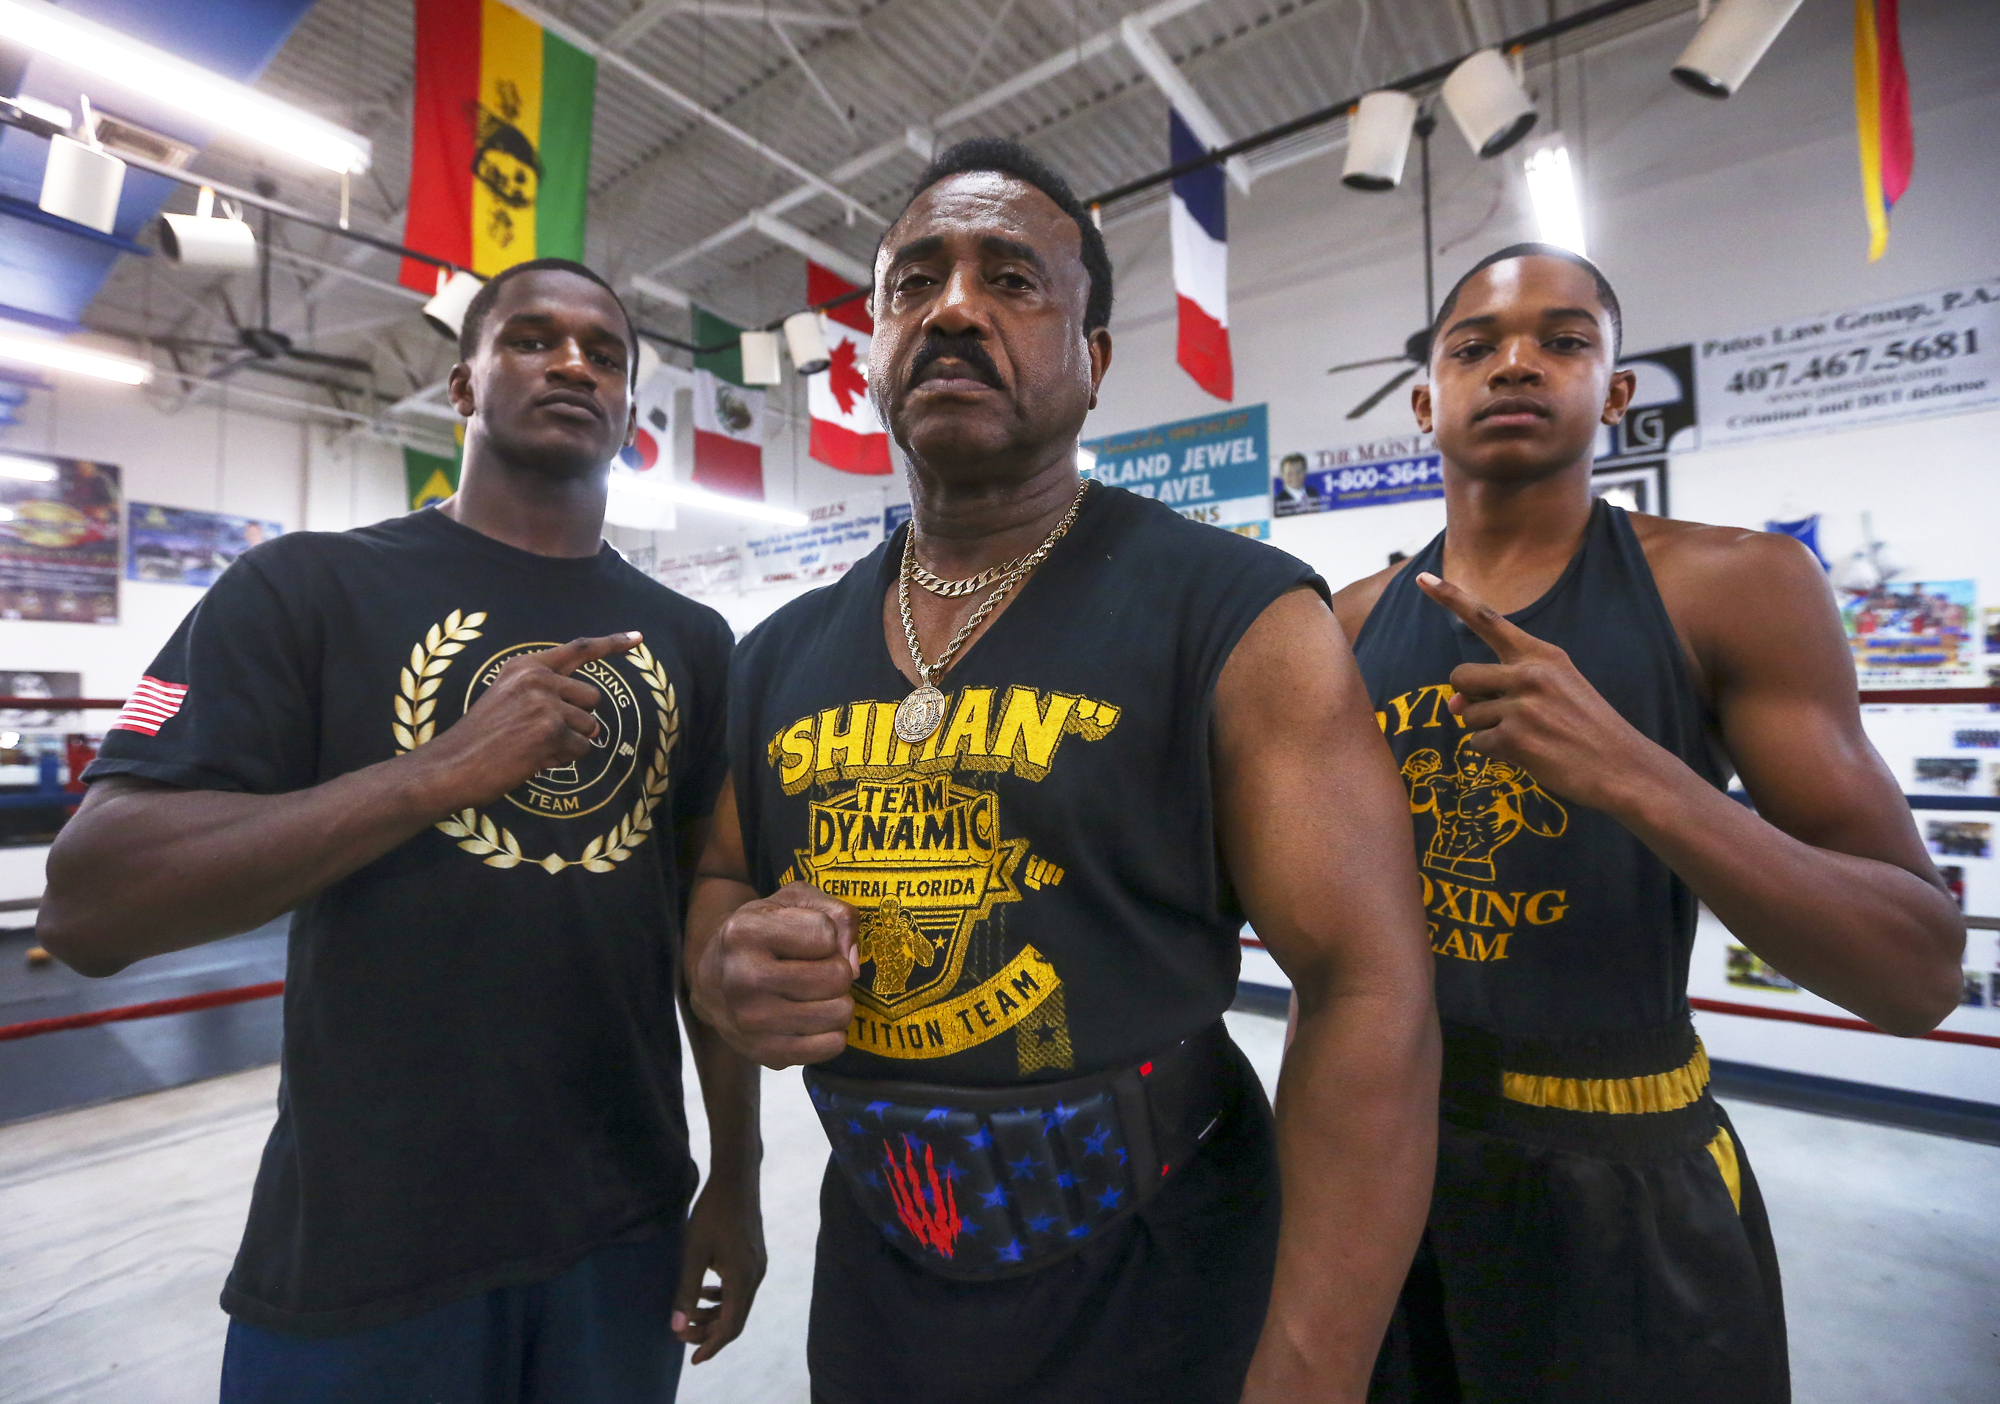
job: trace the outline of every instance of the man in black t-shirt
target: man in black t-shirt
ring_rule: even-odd
[[[1100,234],[1064,182],[1017,144],[987,140],[952,147],[925,174],[876,256],[869,390],[910,462],[913,520],[835,585],[789,604],[743,641],[732,670],[729,779],[689,911],[690,968],[695,1005],[738,1050],[774,1065],[800,1064],[834,1153],[824,1186],[808,1353],[815,1401],[852,1404],[938,1393],[962,1404],[1061,1404],[1098,1399],[1210,1404],[1358,1401],[1420,1230],[1433,1160],[1436,1036],[1407,805],[1318,578],[1305,563],[1117,488],[1077,481],[1077,436],[1110,359],[1111,272]],[[1261,1087],[1220,1023],[1234,993],[1245,915],[1301,988],[1309,1012],[1287,1054],[1275,1133]]]
[[[757,1209],[756,1070],[689,1019],[715,1148],[711,1179],[693,1205],[676,1020],[686,859],[704,841],[721,777],[729,629],[718,615],[648,580],[601,540],[609,459],[631,435],[632,325],[611,289],[582,265],[542,259],[490,281],[468,309],[450,394],[468,420],[461,491],[436,508],[347,533],[288,534],[244,554],[184,621],[107,737],[79,812],[53,848],[38,932],[49,949],[87,975],[243,931],[292,911],[281,1094],[239,1254],[221,1299],[232,1320],[223,1369],[223,1404],[468,1404],[523,1400],[624,1404],[672,1399],[685,1341],[703,1361],[739,1332],[765,1263]]]

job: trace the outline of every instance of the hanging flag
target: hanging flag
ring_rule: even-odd
[[[693,402],[693,481],[698,485],[728,495],[762,501],[764,495],[762,469],[765,391],[747,387],[743,381],[741,349],[736,340],[742,329],[697,307],[693,319],[693,340],[702,346],[728,342],[728,350],[697,356]]]
[[[633,443],[623,448],[618,456],[621,466],[637,475],[658,472],[661,477],[671,480],[675,469],[675,428],[677,391],[693,384],[693,377],[687,370],[662,364],[635,392],[636,425]]]
[[[417,0],[413,143],[405,244],[488,277],[516,263],[543,256],[582,259],[596,69],[595,60],[496,0]],[[426,294],[435,290],[440,272],[431,265],[404,260],[401,283]]]
[[[1877,261],[1887,250],[1890,211],[1908,189],[1914,165],[1913,132],[1907,79],[1900,46],[1898,0],[1855,0],[1855,73],[1857,128],[1865,210],[1869,231],[1869,262]]]
[[[807,378],[810,421],[810,457],[843,472],[883,476],[892,472],[887,435],[869,397],[866,376],[873,326],[863,298],[829,309],[823,316],[830,362],[825,372]],[[856,290],[855,286],[814,262],[807,261],[807,303],[815,306]]]
[[[406,447],[403,451],[409,504],[412,511],[430,506],[451,496],[457,489],[461,466],[459,458],[437,455]]]
[[[1216,163],[1172,180],[1170,206],[1173,277],[1178,304],[1178,363],[1207,392],[1225,401],[1233,399],[1233,373],[1228,335],[1226,201],[1223,167]],[[1207,148],[1197,141],[1178,113],[1170,110],[1170,164],[1179,165],[1207,154]]]

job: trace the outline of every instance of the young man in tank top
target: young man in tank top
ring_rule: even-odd
[[[801,1064],[835,1152],[825,1183],[809,1346],[815,1400],[840,1404],[941,1393],[962,1401],[1359,1401],[1421,1224],[1431,1168],[1436,1063],[1428,970],[1404,798],[1316,575],[1290,556],[1076,476],[1077,436],[1110,359],[1111,272],[1099,233],[1062,180],[1016,144],[985,140],[940,155],[877,256],[870,390],[909,461],[914,521],[837,584],[785,607],[741,644],[732,676],[731,771],[692,906],[696,1007],[742,1052],[773,1066]],[[1304,1013],[1285,1066],[1275,1137],[1259,1084],[1224,1032],[1245,914],[1299,984]]]
[[[756,1071],[696,1022],[688,1025],[709,1116],[714,1170],[694,1205],[676,1015],[684,893],[723,777],[724,691],[732,635],[720,615],[649,580],[602,540],[608,464],[631,434],[636,335],[613,289],[582,264],[552,259],[519,263],[484,285],[467,310],[449,391],[467,426],[460,490],[438,506],[344,533],[291,532],[246,552],[204,596],[148,670],[156,705],[129,709],[108,734],[79,811],[53,847],[38,931],[55,954],[92,976],[291,916],[280,1099],[222,1305],[231,1317],[220,1383],[222,1404],[655,1404],[673,1399],[686,1343],[698,1363],[734,1339],[765,1267],[757,1196]]]
[[[1446,1036],[1439,1158],[1431,1218],[1379,1364],[1371,1398],[1418,1401],[1660,1401],[1765,1404],[1790,1397],[1777,1260],[1754,1178],[1708,1085],[1708,1066],[1689,1019],[1685,988],[1698,900],[1773,967],[1895,1034],[1927,1032],[1957,1003],[1963,926],[1892,778],[1861,730],[1852,662],[1823,570],[1793,539],[1629,513],[1592,497],[1589,480],[1596,428],[1622,417],[1634,379],[1619,370],[1619,303],[1593,264],[1550,245],[1519,245],[1484,259],[1444,300],[1415,414],[1444,455],[1447,529],[1415,558],[1349,586],[1334,598],[1408,793]],[[1733,770],[1756,808],[1738,806],[1723,790]]]

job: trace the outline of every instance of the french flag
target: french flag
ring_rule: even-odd
[[[1221,164],[1212,164],[1172,180],[1170,201],[1173,277],[1178,303],[1178,362],[1205,391],[1225,401],[1233,400],[1233,374],[1228,333],[1225,175]],[[1177,112],[1170,110],[1170,163],[1177,166],[1208,154]]]

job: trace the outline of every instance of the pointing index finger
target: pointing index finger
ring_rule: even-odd
[[[592,638],[580,638],[544,651],[536,656],[538,661],[556,673],[567,676],[577,668],[615,653],[623,653],[637,646],[644,636],[634,631]]]
[[[1417,574],[1416,583],[1424,593],[1456,616],[1492,649],[1498,661],[1504,664],[1518,661],[1532,650],[1534,638],[1495,610],[1457,586],[1429,572]]]

